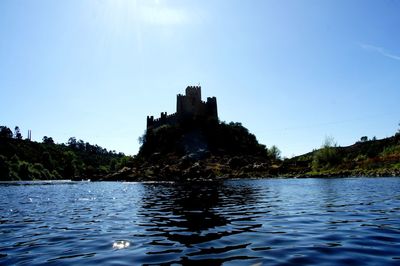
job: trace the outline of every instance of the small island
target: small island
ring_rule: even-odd
[[[163,111],[158,119],[147,115],[147,126],[145,132],[139,139],[141,146],[137,155],[129,156],[113,151],[109,151],[99,146],[71,137],[66,144],[56,144],[51,137],[44,136],[42,143],[31,141],[30,137],[23,139],[18,126],[13,132],[6,126],[0,127],[0,179],[4,181],[15,180],[55,180],[62,179],[104,181],[171,181],[216,180],[232,178],[297,177],[337,177],[360,176],[400,176],[400,131],[387,138],[379,139],[363,136],[353,145],[346,147],[339,147],[332,138],[327,138],[320,149],[288,159],[281,158],[279,149],[275,146],[268,147],[259,143],[255,135],[238,122],[225,123],[218,118],[217,97],[208,97],[206,101],[202,101],[201,86],[188,86],[185,91],[185,95],[177,94],[176,112],[170,115]]]

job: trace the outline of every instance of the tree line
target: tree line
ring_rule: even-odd
[[[66,143],[56,144],[52,137],[44,136],[41,142],[30,141],[29,139],[24,139],[18,126],[15,127],[13,131],[6,126],[0,126],[0,180],[41,180],[64,179],[84,179],[99,175],[104,175],[118,170],[129,164],[134,158],[126,156],[122,153],[118,153],[112,150],[108,150],[98,145],[94,145],[71,136]]]

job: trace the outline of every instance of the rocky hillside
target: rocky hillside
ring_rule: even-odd
[[[106,180],[176,180],[209,179],[236,177],[248,177],[277,175],[280,163],[279,156],[279,151],[275,146],[268,149],[257,141],[256,137],[239,123],[226,123],[213,120],[207,121],[192,121],[183,125],[175,126],[163,126],[156,129],[147,131],[141,138],[142,146],[132,165],[108,176]]]

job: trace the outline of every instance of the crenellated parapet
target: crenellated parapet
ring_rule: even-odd
[[[154,116],[147,116],[147,128],[153,127],[154,123]]]
[[[150,119],[150,124],[149,122],[149,118],[147,121],[147,128],[155,128],[159,127],[163,125],[175,125],[177,122],[177,114],[175,113],[168,115],[167,116],[167,112],[162,112],[159,119]]]
[[[176,113],[169,115],[165,112],[161,112],[160,118],[156,119],[152,116],[147,116],[147,128],[155,128],[159,127],[163,125],[175,125],[183,121],[193,119],[209,118],[213,118],[218,119],[217,104],[216,97],[208,97],[206,102],[201,100],[201,86],[188,86],[185,91],[185,95],[179,94],[177,96],[177,100]]]
[[[201,87],[199,86],[188,86],[185,91],[186,95],[186,97],[188,97],[196,99],[197,101],[201,101]]]

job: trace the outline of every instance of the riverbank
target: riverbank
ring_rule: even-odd
[[[282,177],[291,178],[358,177],[377,177],[400,176],[400,169],[395,168],[355,169],[332,169],[317,171],[313,171],[310,163],[302,166],[298,166],[294,169],[292,164],[285,161],[279,161],[271,162],[259,157],[243,156],[236,156],[232,157],[224,156],[220,157],[216,156],[200,159],[194,159],[187,156],[179,157],[173,156],[171,157],[158,159],[135,164],[131,167],[125,167],[114,173],[96,178],[93,180],[106,181],[180,181],[203,180],[219,180],[245,178],[275,178]]]

